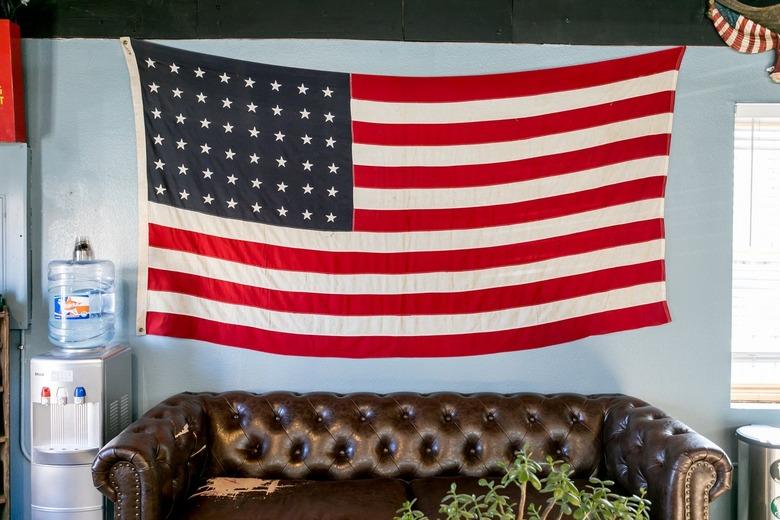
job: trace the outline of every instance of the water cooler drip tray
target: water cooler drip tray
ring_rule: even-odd
[[[34,458],[38,464],[55,465],[72,465],[91,464],[94,460],[99,450],[99,447],[87,448],[47,447],[38,446],[34,448]]]

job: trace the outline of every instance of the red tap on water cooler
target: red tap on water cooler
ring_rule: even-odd
[[[41,390],[40,399],[40,403],[43,405],[48,405],[50,404],[51,394],[49,387],[44,386]]]

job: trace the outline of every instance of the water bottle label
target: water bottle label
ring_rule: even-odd
[[[89,296],[78,296],[73,295],[65,297],[59,296],[54,296],[54,320],[72,320],[89,319],[90,313]]]

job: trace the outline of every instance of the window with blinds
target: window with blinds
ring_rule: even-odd
[[[732,363],[731,402],[739,406],[765,406],[769,404],[780,405],[780,104],[738,104],[736,108],[734,143],[733,263],[732,270]]]

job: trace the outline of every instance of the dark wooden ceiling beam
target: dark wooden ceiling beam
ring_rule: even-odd
[[[154,39],[211,38],[332,38],[422,41],[456,41],[623,45],[666,45],[671,44],[722,45],[705,14],[705,0],[291,0],[32,0],[31,7],[20,11],[19,19],[25,37],[116,37],[125,35]],[[772,0],[750,0],[751,5],[762,6],[777,3]]]

